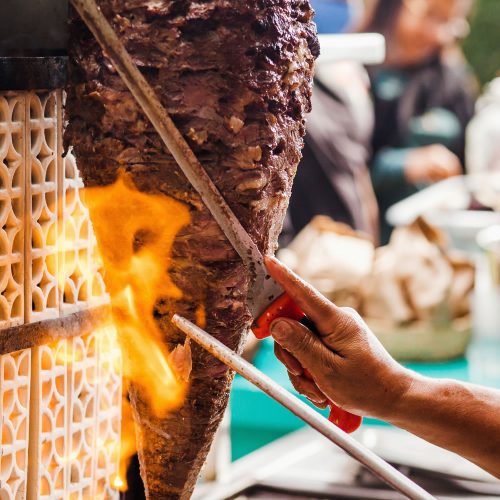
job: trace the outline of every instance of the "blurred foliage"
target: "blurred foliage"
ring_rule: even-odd
[[[476,0],[476,4],[471,22],[471,32],[469,36],[465,41],[463,45],[464,52],[482,85],[486,83],[496,76],[500,76],[500,0]]]

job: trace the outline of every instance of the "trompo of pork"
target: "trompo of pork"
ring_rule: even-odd
[[[313,66],[319,48],[309,0],[98,0],[99,5],[216,185],[264,254],[275,251],[303,143],[305,113],[309,112]],[[169,197],[189,208],[190,222],[175,235],[168,267],[168,276],[182,292],[182,299],[158,298],[153,314],[170,351],[184,338],[168,321],[175,311],[195,321],[203,306],[205,328],[233,349],[239,350],[251,320],[246,304],[250,275],[134,100],[88,30],[74,14],[70,26],[70,68],[67,92],[65,144],[72,145],[86,186],[111,185],[123,171],[139,191]],[[193,345],[191,381],[182,407],[162,419],[154,415],[147,401],[132,383],[130,395],[139,429],[138,442],[141,471],[148,499],[189,498],[227,404],[232,374],[208,354]],[[138,247],[147,236],[138,231]]]

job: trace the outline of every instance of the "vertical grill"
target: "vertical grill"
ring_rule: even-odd
[[[0,336],[3,340],[0,361],[0,495],[2,499],[67,499],[118,498],[118,493],[111,488],[110,479],[117,471],[121,412],[121,385],[120,356],[116,341],[116,333],[107,312],[109,298],[105,291],[88,211],[81,198],[82,183],[72,152],[63,157],[62,142],[62,90],[25,90],[0,91]],[[3,57],[2,65],[18,63]]]

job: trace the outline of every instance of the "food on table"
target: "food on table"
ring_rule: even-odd
[[[370,240],[342,224],[336,223],[324,217],[317,217],[301,231],[287,248],[280,251],[279,257],[305,279],[310,282],[338,305],[354,307],[358,310],[391,353],[399,359],[443,359],[455,357],[463,353],[470,339],[471,329],[471,293],[474,287],[475,269],[469,258],[460,252],[451,249],[444,234],[421,218],[409,225],[395,229],[388,245],[376,249]]]

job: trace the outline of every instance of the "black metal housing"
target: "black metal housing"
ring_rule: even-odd
[[[0,56],[31,56],[64,55],[67,47],[68,31],[67,21],[68,13],[68,0],[0,0]]]
[[[50,90],[64,87],[66,80],[66,75],[68,28],[68,0],[0,0],[0,90],[26,90],[45,89]]]
[[[50,57],[0,57],[0,90],[38,90],[42,89],[51,90],[64,87],[66,82],[67,66],[67,56],[52,56]]]

